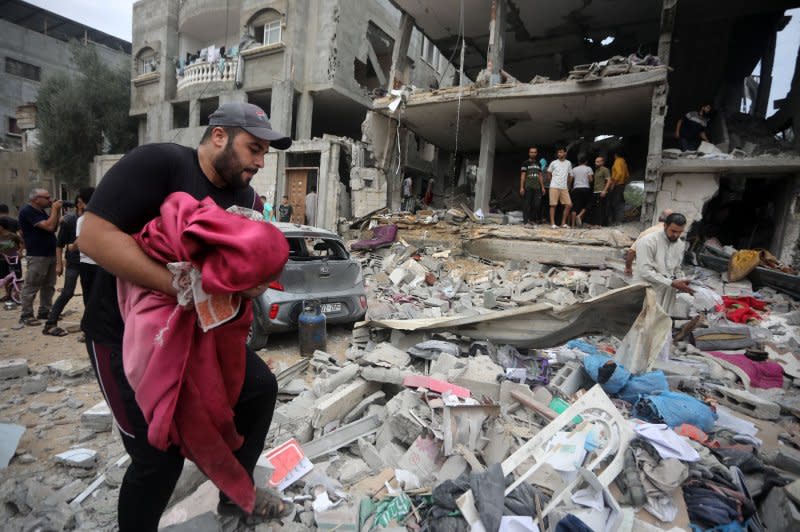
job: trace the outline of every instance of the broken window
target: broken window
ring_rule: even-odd
[[[211,98],[202,99],[199,101],[200,107],[200,125],[205,126],[209,125],[209,117],[219,106],[219,97],[213,97]]]
[[[188,100],[183,102],[172,102],[172,128],[176,129],[189,127],[189,104]]]
[[[250,21],[248,25],[250,26],[252,35],[254,36],[255,40],[265,46],[276,44],[282,42],[282,14],[273,9],[265,9],[256,13]]]
[[[150,47],[143,47],[138,53],[136,57],[136,75],[142,75],[153,72],[156,72],[158,68],[158,56],[155,50]]]
[[[358,57],[354,61],[354,78],[361,86],[370,90],[380,87],[386,87],[387,78],[391,68],[394,40],[385,32],[376,25],[370,21],[368,26],[365,43],[366,49],[366,59],[362,62]]]

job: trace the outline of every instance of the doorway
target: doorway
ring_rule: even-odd
[[[306,224],[306,196],[312,189],[317,190],[318,172],[318,168],[286,168],[286,181],[285,188],[292,210],[291,222],[298,224]],[[314,212],[310,221],[317,223],[313,218]]]

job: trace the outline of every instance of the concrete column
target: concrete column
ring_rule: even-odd
[[[272,87],[270,117],[270,121],[272,128],[287,135],[291,135],[294,92],[292,82],[287,79],[285,80],[275,80]],[[285,171],[286,159],[285,152],[279,150],[276,174],[277,188],[277,196],[285,194]]]
[[[296,140],[310,140],[312,132],[312,122],[314,102],[312,94],[308,91],[305,91],[300,94],[298,108],[296,130]]]
[[[200,102],[197,98],[190,101],[189,118],[189,128],[198,127],[200,124]]]
[[[755,112],[755,116],[761,118],[766,118],[768,110],[772,81],[772,74],[775,55],[777,36],[777,32],[773,31],[767,44],[766,50],[762,59],[760,72],[759,83],[756,101],[754,102]]]
[[[497,129],[497,118],[493,115],[489,115],[483,119],[481,127],[481,143],[475,193],[474,210],[482,209],[484,213],[488,213],[492,187],[494,161]]]
[[[285,80],[275,80],[272,87],[271,98],[270,120],[272,128],[287,135],[291,135],[292,123],[292,116],[294,93],[291,81]]]
[[[657,216],[655,208],[657,196],[661,186],[661,173],[664,126],[667,108],[666,104],[668,89],[666,81],[654,86],[651,102],[651,116],[647,159],[644,184],[645,194],[640,216],[640,220],[648,224],[655,223]]]
[[[658,52],[658,55],[663,64],[669,65],[672,34],[674,28],[677,6],[677,0],[664,0],[662,6],[661,25]]]
[[[400,25],[399,39],[395,44],[393,51],[392,62],[387,85],[387,91],[391,91],[394,87],[395,80],[399,79],[406,67],[407,63],[408,49],[413,28],[414,20],[407,13],[403,13]]]
[[[321,159],[320,174],[318,192],[317,219],[317,226],[336,232],[337,208],[339,175],[338,171],[340,152],[340,145],[336,143],[329,143],[329,152],[321,154],[326,157],[324,163]]]
[[[506,20],[506,0],[492,0],[490,18],[490,29],[489,44],[487,54],[487,69],[490,75],[490,86],[498,85],[501,81],[501,72],[504,67],[504,31]]]

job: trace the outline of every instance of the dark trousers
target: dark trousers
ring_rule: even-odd
[[[95,264],[85,263],[80,263],[79,272],[84,308],[88,305],[88,302],[95,276],[99,267]]]
[[[156,532],[160,518],[166,507],[183,468],[184,458],[175,445],[164,452],[149,445],[147,437],[147,423],[135,400],[135,395],[124,374],[121,348],[96,343],[87,337],[86,346],[100,386],[120,431],[125,449],[132,459],[123,479],[118,500],[118,519],[120,532]],[[277,380],[262,359],[248,348],[246,352],[246,367],[245,380],[237,403],[234,408],[234,419],[237,430],[244,438],[244,444],[234,454],[239,461],[252,477],[258,459],[263,450],[274,409],[277,395]]]
[[[539,218],[539,214],[541,209],[542,195],[540,188],[526,188],[523,199],[523,222],[527,223],[531,221],[537,221]]]
[[[57,325],[60,316],[69,300],[73,297],[79,276],[79,269],[78,265],[73,265],[67,264],[64,274],[64,283],[63,288],[59,296],[54,303],[46,321],[46,326],[53,326]]]
[[[549,187],[545,187],[545,192],[540,201],[541,205],[540,210],[539,208],[537,219],[540,220],[545,220],[546,223],[549,218]]]
[[[609,225],[614,225],[621,224],[624,220],[624,210],[625,206],[624,195],[624,185],[617,185],[612,189],[610,190],[607,196],[608,203],[608,213]]]

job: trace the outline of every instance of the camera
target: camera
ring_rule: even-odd
[[[64,200],[62,202],[62,208],[73,208],[75,207],[75,203],[70,201]]]

